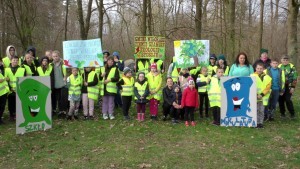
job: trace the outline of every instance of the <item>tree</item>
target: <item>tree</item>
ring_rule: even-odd
[[[20,40],[23,50],[24,48],[25,51],[28,46],[33,44],[32,34],[33,30],[35,27],[36,23],[36,19],[37,13],[36,14],[37,8],[37,3],[33,1],[27,0],[5,0],[5,4],[7,5],[9,9],[12,14],[12,18],[17,31],[17,35],[15,36]]]
[[[288,54],[295,65],[297,67],[298,46],[297,45],[297,19],[300,5],[298,0],[289,0],[288,3],[288,18],[287,22],[288,30],[288,38],[287,42]]]
[[[64,39],[66,42],[67,38],[68,26],[68,16],[69,4],[69,0],[66,0],[66,8],[65,23],[65,34]]]
[[[97,7],[99,15],[99,21],[98,26],[99,24],[98,29],[99,29],[98,32],[98,36],[102,41],[103,31],[103,26],[104,22],[103,24],[104,12],[104,7],[103,0],[96,0]]]
[[[78,14],[78,18],[80,29],[80,36],[82,40],[86,40],[88,38],[88,34],[90,27],[90,22],[92,11],[92,4],[93,0],[89,0],[88,2],[86,18],[84,22],[84,17],[82,4],[82,0],[77,0]]]
[[[227,31],[226,31],[229,36],[229,40],[228,47],[229,50],[228,55],[230,56],[229,60],[230,60],[232,59],[230,58],[235,56],[235,9],[236,1],[234,0],[226,0],[224,1],[226,13],[225,15],[226,21],[226,27]]]
[[[258,46],[259,44],[258,49],[258,53],[261,53],[259,52],[260,50],[263,46],[262,47],[263,33],[263,28],[264,22],[263,24],[264,18],[264,4],[265,0],[261,0],[260,3],[260,17],[259,28],[258,33],[259,31],[259,39]]]
[[[202,0],[195,0],[196,2],[196,10],[195,23],[195,27],[196,37],[197,39],[201,39],[202,22],[202,2],[203,4]]]

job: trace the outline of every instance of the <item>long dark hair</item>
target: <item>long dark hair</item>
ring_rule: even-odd
[[[246,56],[245,57],[245,65],[249,67],[250,64],[248,60],[247,54],[244,52],[240,52],[236,57],[235,63],[237,67],[239,64],[239,57],[242,55]]]

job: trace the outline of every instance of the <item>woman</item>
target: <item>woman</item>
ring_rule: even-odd
[[[270,67],[271,60],[268,56],[268,51],[267,49],[263,49],[263,47],[260,51],[260,58],[254,62],[253,67],[254,68],[256,68],[256,66],[258,63],[262,63],[264,65],[264,69],[268,69],[266,68]]]
[[[229,76],[250,76],[254,71],[252,65],[250,65],[248,60],[247,57],[246,53],[242,52],[237,55],[235,62],[231,67],[229,72]]]

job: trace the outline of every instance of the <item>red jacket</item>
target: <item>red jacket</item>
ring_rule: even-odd
[[[182,98],[181,106],[183,107],[187,106],[192,107],[197,107],[199,106],[198,97],[198,92],[196,88],[191,89],[188,87],[185,89],[184,90]]]

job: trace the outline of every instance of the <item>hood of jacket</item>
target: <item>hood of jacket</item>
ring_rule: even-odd
[[[15,50],[15,56],[17,56],[17,52],[15,47],[13,45],[9,45],[6,50],[6,56],[10,58],[10,60],[12,56],[10,55],[9,50],[10,48],[14,48]]]

